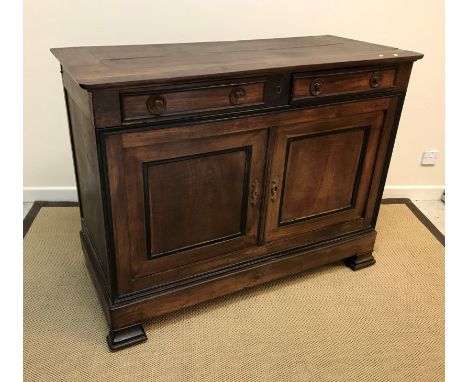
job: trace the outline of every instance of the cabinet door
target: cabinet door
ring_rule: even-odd
[[[322,108],[305,112],[282,123],[276,127],[269,183],[269,193],[265,237],[266,241],[278,240],[287,236],[315,231],[315,241],[371,226],[373,207],[369,199],[375,200],[383,162],[391,129],[392,114],[383,108],[390,105],[388,99],[375,102],[376,111],[372,110],[373,104],[368,101]],[[321,236],[320,231],[326,232],[325,236]],[[380,155],[379,166],[375,166]]]
[[[267,130],[261,129],[250,131],[237,132],[228,121],[196,125],[111,135],[107,137],[106,143],[117,271],[119,275],[119,293],[141,289],[156,282],[150,277],[172,271],[173,279],[186,277],[198,272],[190,269],[195,263],[248,247],[256,245],[257,239],[266,150]],[[179,268],[183,271],[173,273]]]

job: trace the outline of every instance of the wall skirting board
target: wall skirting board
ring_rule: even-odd
[[[406,198],[414,200],[440,200],[443,192],[445,189],[445,185],[411,185],[407,186],[399,185],[389,185],[384,188],[383,198]]]
[[[407,198],[415,200],[440,200],[442,193],[445,189],[445,185],[411,185],[407,186],[389,185],[384,188],[383,198]],[[78,201],[76,187],[23,187],[23,202],[46,201]]]
[[[77,191],[75,185],[70,187],[23,187],[23,202],[46,201],[78,201]]]

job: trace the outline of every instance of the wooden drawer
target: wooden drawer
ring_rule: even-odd
[[[361,92],[374,91],[393,87],[395,78],[396,71],[393,67],[388,69],[345,72],[321,73],[302,73],[294,76],[293,96],[293,100],[312,98]]]
[[[122,116],[122,121],[131,121],[152,119],[184,114],[210,112],[240,108],[257,105],[262,105],[264,102],[264,93],[265,79],[260,78],[251,80],[234,83],[213,84],[209,85],[206,84],[188,87],[167,87],[142,91],[121,94]]]

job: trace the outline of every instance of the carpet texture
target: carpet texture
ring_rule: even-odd
[[[79,210],[72,207],[50,207],[41,209],[24,240],[24,381],[33,381],[331,381],[335,382],[422,381],[444,381],[444,248],[404,204],[382,205],[377,229],[378,233],[375,251],[376,265],[354,273],[340,263],[326,266],[300,275],[273,282],[158,318],[145,324],[148,342],[114,353],[109,353],[105,340],[108,329],[90,278],[85,267],[79,240]]]

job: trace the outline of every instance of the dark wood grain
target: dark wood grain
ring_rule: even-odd
[[[82,218],[81,238],[87,264],[110,325],[108,344],[113,351],[147,339],[141,326],[144,320],[264,282],[343,259],[355,270],[372,264],[376,221],[403,103],[413,63],[422,54],[331,36],[207,43],[53,49],[53,54],[61,61]]]
[[[81,113],[83,113],[88,120],[92,120],[92,103],[91,94],[87,91],[81,88],[69,74],[65,70],[62,73],[62,79],[65,90],[66,88],[67,97],[73,99],[74,104],[78,107]]]
[[[221,296],[227,293],[231,293],[292,274],[296,274],[321,265],[338,261],[347,258],[352,254],[368,252],[372,250],[375,240],[375,231],[368,233],[346,238],[340,241],[327,243],[301,251],[279,253],[255,262],[245,264],[242,268],[238,269],[234,267],[218,274],[214,277],[203,279],[193,282],[189,286],[183,285],[137,300],[131,305],[124,304],[113,309],[111,313],[113,326],[117,328],[127,325],[137,324],[152,317],[170,312],[185,306],[189,306]]]
[[[308,120],[303,118],[291,119],[284,125],[279,125],[276,129],[276,136],[269,180],[270,193],[276,178],[278,185],[278,198],[268,198],[268,203],[265,234],[266,241],[277,240],[298,233],[320,229],[347,221],[355,223],[356,229],[364,223],[369,226],[372,209],[365,209],[384,120],[384,113],[378,109],[362,114],[362,102],[333,107],[334,114],[340,114],[341,108],[355,107],[346,111],[350,114],[335,118],[330,114],[328,119],[323,113],[320,122],[313,119]],[[378,174],[373,181],[378,183]]]
[[[307,109],[294,112],[285,112],[259,117],[252,117],[221,122],[205,123],[174,128],[121,134],[118,138],[113,133],[108,140],[118,142],[118,151],[115,155],[127,162],[127,174],[126,190],[121,192],[128,199],[129,211],[121,202],[116,203],[119,214],[133,213],[132,225],[125,224],[126,218],[114,219],[114,226],[119,227],[121,240],[127,241],[130,236],[135,238],[129,246],[130,250],[122,250],[127,261],[117,260],[123,264],[132,262],[133,266],[132,276],[124,272],[120,278],[130,277],[133,287],[127,288],[125,293],[158,284],[190,276],[195,273],[265,254],[267,251],[290,248],[301,243],[301,239],[283,241],[275,246],[262,248],[256,247],[241,249],[239,240],[231,240],[218,244],[219,248],[210,244],[208,252],[206,247],[190,248],[178,255],[174,254],[165,259],[150,262],[137,254],[149,253],[144,239],[149,229],[141,218],[147,210],[138,195],[144,194],[145,190],[142,168],[142,163],[154,161],[164,161],[170,158],[178,159],[198,153],[196,143],[205,150],[211,148],[215,151],[231,147],[225,146],[226,142],[239,142],[236,136],[243,131],[254,131],[272,126],[281,121],[294,127],[306,125],[310,131],[310,122],[314,123],[313,128],[317,129],[337,126],[342,129],[352,126],[357,127],[378,122],[381,114],[376,115],[375,111],[384,111],[390,100],[382,99],[322,108]],[[292,233],[297,235],[309,231],[316,231],[303,240],[318,240],[335,236],[348,231],[363,229],[370,226],[369,219],[365,224],[361,218],[364,214],[360,209],[362,202],[356,208],[314,221],[310,229],[302,225],[279,230],[279,236],[285,238]],[[189,204],[185,204],[185,213],[181,208],[178,216],[189,216],[189,210],[199,208],[195,199]],[[334,115],[340,115],[341,120],[333,120],[325,125],[316,122],[329,118]],[[125,164],[121,163],[108,171],[118,171],[123,174]],[[378,128],[372,135],[372,142],[377,142],[379,134]],[[243,245],[253,245],[257,237],[253,236]],[[367,177],[362,177],[363,182],[369,182],[370,170],[366,170]],[[178,241],[176,231],[171,231],[169,236]],[[127,260],[127,252],[133,253],[134,261]],[[186,265],[187,253],[191,253],[190,266]],[[184,203],[189,203],[190,193],[183,198]],[[361,111],[366,111],[369,115],[355,116]],[[212,137],[211,142],[201,139],[208,136]],[[209,264],[206,260],[210,252],[212,257]],[[200,177],[204,172],[194,172]],[[372,159],[364,163],[373,164]],[[117,200],[122,201],[121,197],[115,196]],[[121,231],[123,228],[133,233]],[[376,148],[374,143],[370,152]],[[153,192],[157,193],[156,184]],[[175,229],[168,227],[164,229]]]
[[[326,67],[365,65],[370,62],[389,63],[404,61],[412,61],[422,58],[422,54],[334,36],[318,36],[257,40],[148,45],[57,48],[50,50],[82,87],[89,88],[156,83],[160,81],[201,78],[216,75],[232,75],[236,73],[264,73],[279,68],[286,68],[297,71],[315,66]]]
[[[264,82],[260,82],[225,86],[215,86],[198,89],[182,91],[162,91],[154,94],[163,99],[165,103],[164,110],[156,114],[165,116],[186,113],[190,113],[246,106],[259,105],[263,103],[263,96]],[[122,96],[123,118],[124,121],[153,118],[155,117],[155,113],[151,113],[147,106],[148,100],[153,94],[146,93],[141,95],[126,95]],[[232,104],[230,95],[237,89],[241,89],[245,92],[245,96],[238,103]]]
[[[114,89],[99,89],[91,93],[92,97],[92,101],[94,124],[95,128],[113,127],[121,124],[122,118],[120,92]]]
[[[100,267],[100,271],[107,283],[107,288],[110,287],[105,228],[104,212],[101,188],[95,131],[91,121],[86,116],[71,97],[66,93],[69,118],[74,157],[75,169],[79,193],[80,210],[82,217],[82,229],[87,231],[90,239],[90,243],[97,249],[93,252],[98,256],[98,263]]]
[[[149,249],[151,256],[159,256],[184,250],[243,235],[245,228],[245,214],[247,206],[250,160],[251,151],[241,148],[204,154],[151,163],[147,169],[147,183],[144,188],[148,193],[148,205],[144,207],[148,212]]]
[[[114,158],[119,157],[123,162],[116,166],[111,166],[115,159],[109,160],[111,198],[115,211],[113,225],[120,228],[114,232],[121,255],[116,259],[124,270],[120,278],[126,280],[124,289],[119,288],[119,294],[135,291],[138,279],[147,277],[151,274],[180,267],[189,268],[198,261],[256,245],[259,215],[259,205],[248,204],[249,191],[253,182],[263,183],[263,172],[266,147],[266,130],[220,135],[213,133],[225,126],[230,126],[230,122],[208,124],[206,131],[191,126],[176,128],[181,135],[175,134],[179,139],[167,141],[172,129],[163,130],[169,134],[163,142],[156,142],[145,138],[145,134],[138,134],[139,139],[152,144],[138,147],[126,147],[126,142],[134,133],[109,136],[107,143],[108,151]],[[173,254],[149,260],[148,254],[156,255],[172,250]],[[173,223],[160,228],[163,219]],[[151,136],[154,132],[148,130],[147,135]],[[144,171],[148,171],[146,181]],[[257,192],[262,193],[261,186]]]
[[[366,131],[365,127],[357,127],[337,131],[300,137],[299,139],[288,139],[283,190],[282,207],[279,216],[279,224],[297,221],[302,219],[351,207],[353,202],[354,188],[357,179],[361,155],[365,143]]]
[[[294,100],[312,97],[320,97],[340,94],[343,93],[353,93],[374,90],[374,91],[394,87],[395,69],[387,69],[385,70],[363,71],[357,71],[322,73],[305,73],[297,75],[294,80],[293,97]],[[373,85],[372,78],[379,79],[376,83],[377,86]],[[318,83],[320,85],[314,93],[314,85]]]

